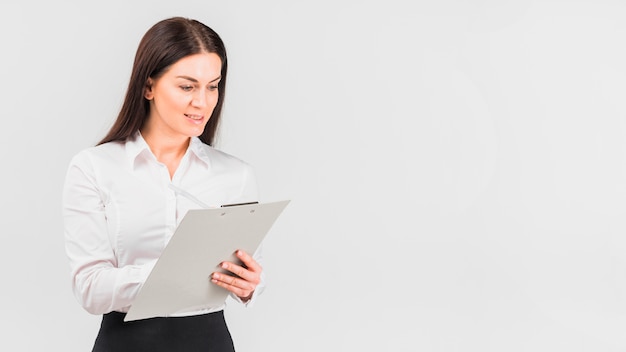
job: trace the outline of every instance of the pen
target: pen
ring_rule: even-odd
[[[201,201],[197,198],[191,194],[180,188],[170,183],[169,186],[172,190],[178,194],[179,194],[192,201],[204,208],[219,208],[216,206],[209,205]]]
[[[209,205],[203,202],[196,197],[184,190],[170,183],[168,186],[178,194],[194,202],[204,208],[218,208],[218,206],[215,206]],[[221,207],[228,207],[246,205],[254,204],[258,204],[259,203],[255,201],[253,202],[248,202],[229,204],[221,205]]]

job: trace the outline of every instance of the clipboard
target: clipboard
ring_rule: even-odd
[[[188,211],[180,223],[140,290],[123,321],[130,321],[165,316],[223,305],[230,291],[211,283],[210,278],[212,272],[227,272],[217,266],[223,261],[239,262],[234,253],[238,248],[252,255],[256,250],[290,200],[275,202],[237,205],[206,209],[193,209]]]

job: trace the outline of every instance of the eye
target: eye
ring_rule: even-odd
[[[218,85],[211,85],[210,87],[209,85],[209,90],[213,91],[218,90]]]
[[[193,88],[193,86],[189,85],[184,85],[180,86],[181,89],[186,92],[191,91]]]

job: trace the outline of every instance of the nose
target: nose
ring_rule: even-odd
[[[208,98],[207,93],[203,90],[199,90],[193,95],[192,104],[193,106],[198,107],[205,107],[207,104]]]

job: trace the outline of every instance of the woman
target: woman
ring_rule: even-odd
[[[234,351],[233,343],[223,316],[223,306],[166,317],[161,317],[124,323],[124,316],[178,224],[189,209],[198,208],[197,201],[208,204],[227,204],[257,201],[255,180],[250,165],[212,147],[224,99],[227,70],[226,50],[218,34],[205,25],[195,20],[176,17],[158,22],[146,32],[138,47],[125,99],[117,119],[109,132],[97,146],[85,149],[74,156],[68,168],[63,197],[66,249],[69,258],[74,292],[81,305],[90,313],[103,315],[102,323],[92,351]],[[263,288],[262,271],[257,257],[238,250],[237,255],[243,265],[225,261],[219,265],[233,275],[215,272],[207,279],[229,291],[232,297],[245,304],[251,304]]]

